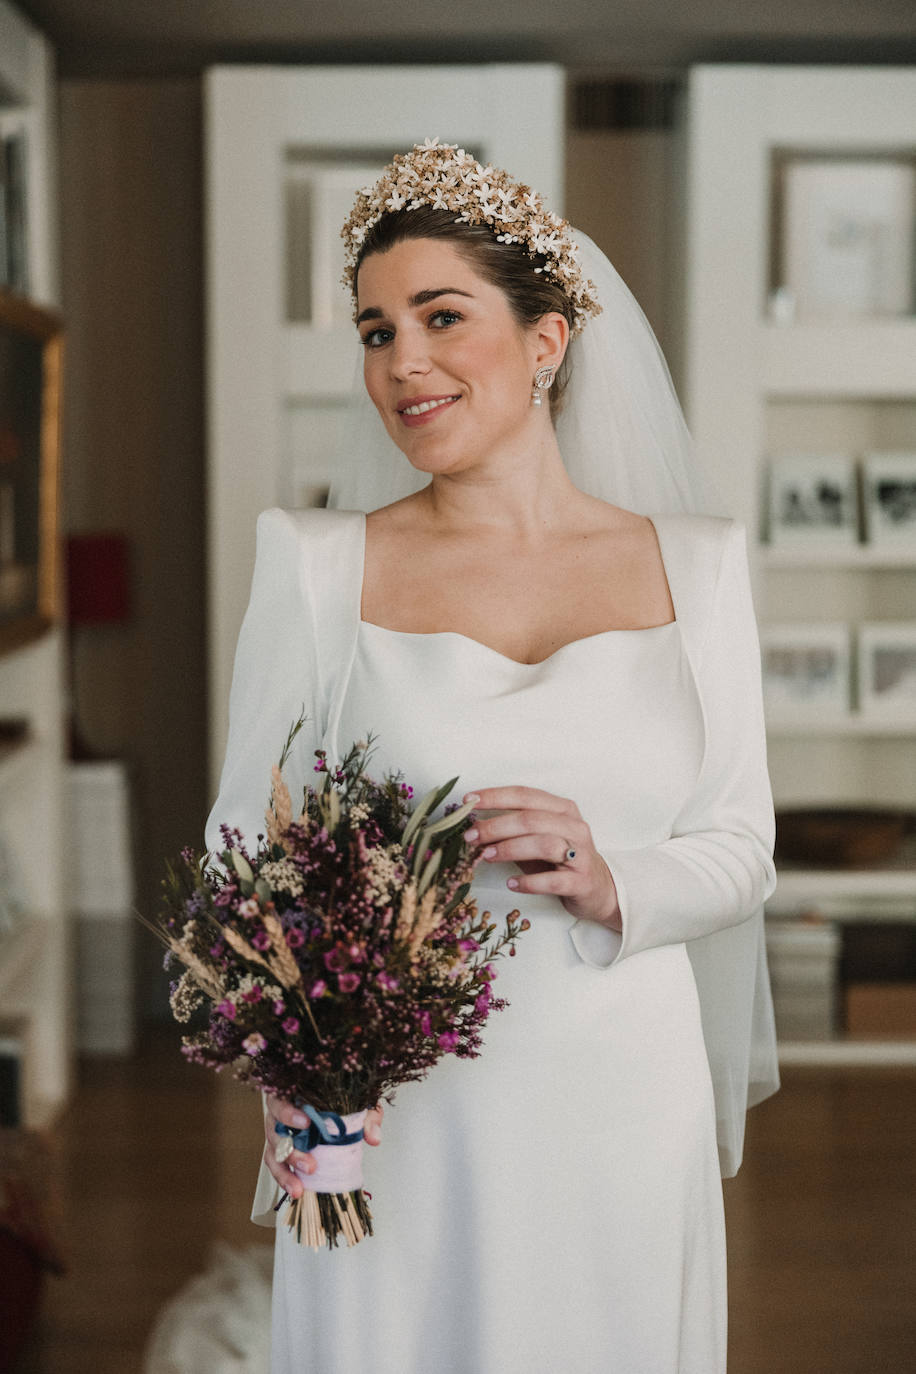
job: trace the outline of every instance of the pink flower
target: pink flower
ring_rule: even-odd
[[[305,942],[305,935],[298,927],[293,927],[285,932],[285,940],[289,948],[294,949],[302,946]]]
[[[255,985],[248,991],[242,994],[242,1001],[249,1003],[257,1003],[262,999],[263,991],[259,985]]]
[[[423,1012],[420,1017],[419,1021],[420,1027],[424,1035],[428,1036],[432,1036],[432,1029],[431,1020],[429,1012]]]
[[[376,981],[379,986],[390,991],[397,991],[400,985],[399,980],[391,975],[386,971],[382,971],[376,976]]]
[[[327,969],[333,972],[339,972],[343,971],[346,965],[340,950],[336,947],[324,955],[324,961]]]
[[[267,1042],[264,1036],[258,1032],[252,1032],[242,1043],[242,1047],[248,1055],[253,1056],[267,1048]]]
[[[465,937],[459,941],[459,949],[464,953],[474,952],[480,948],[479,943],[471,937]]]
[[[319,979],[314,982],[309,990],[308,994],[309,1000],[315,1000],[322,997],[327,990],[327,986],[324,980]]]
[[[270,937],[265,929],[262,928],[255,932],[251,939],[251,943],[255,949],[263,952],[270,948],[271,942]]]
[[[276,1016],[282,1016],[286,1010],[285,1003],[281,1000],[275,1000],[273,1003],[273,1011]]]
[[[475,1011],[479,1014],[485,1014],[488,1010],[492,995],[488,985],[485,990],[479,994],[475,1001]]]
[[[216,1011],[220,1013],[229,1020],[235,1020],[237,1012],[235,1004],[227,998],[216,1006]]]
[[[353,993],[359,985],[360,981],[360,974],[351,971],[342,973],[338,976],[338,981],[340,989],[343,993]]]
[[[459,1034],[453,1030],[439,1035],[438,1040],[438,1044],[440,1048],[447,1052],[453,1052],[459,1043]]]
[[[294,1035],[298,1033],[300,1027],[300,1023],[298,1019],[294,1017],[287,1017],[282,1023],[282,1028],[287,1035]]]

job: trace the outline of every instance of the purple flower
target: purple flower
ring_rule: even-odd
[[[287,1035],[294,1035],[298,1033],[300,1025],[299,1020],[294,1017],[287,1017],[282,1023],[282,1028]]]
[[[475,1001],[475,1012],[479,1015],[483,1015],[487,1014],[492,996],[489,985],[478,995]]]
[[[387,990],[392,991],[397,991],[400,985],[399,980],[391,975],[386,971],[382,971],[377,976],[376,981],[378,985]]]
[[[424,1035],[428,1036],[432,1036],[432,1029],[431,1020],[429,1012],[424,1011],[419,1018],[419,1025]]]
[[[443,1051],[448,1052],[453,1052],[456,1048],[459,1042],[459,1036],[457,1032],[453,1031],[448,1031],[440,1034],[438,1038],[438,1044]]]
[[[235,1020],[237,1012],[235,1004],[227,998],[217,1005],[215,1009],[225,1017],[230,1020]]]
[[[346,994],[354,992],[359,985],[360,981],[360,975],[352,971],[339,974],[338,982],[341,991]]]
[[[346,964],[339,948],[336,947],[324,955],[324,962],[327,969],[333,972],[341,972],[345,969]]]
[[[289,948],[293,949],[301,947],[305,942],[305,936],[301,929],[297,927],[292,927],[285,932],[285,940]]]
[[[251,943],[254,948],[262,952],[268,950],[271,945],[271,940],[266,930],[262,928],[254,933],[251,939]]]
[[[465,953],[473,952],[480,949],[479,943],[471,937],[465,937],[459,941],[459,949]]]

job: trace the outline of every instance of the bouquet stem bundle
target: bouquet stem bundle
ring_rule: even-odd
[[[434,789],[412,807],[412,790],[396,772],[376,781],[365,772],[372,741],[354,744],[340,763],[331,766],[322,750],[316,751],[317,785],[306,785],[297,816],[282,771],[305,717],[291,727],[278,764],[274,764],[265,833],[251,855],[238,831],[221,826],[225,849],[217,858],[187,848],[167,873],[164,908],[153,928],[185,971],[172,987],[171,1006],[177,1020],[204,1019],[202,1027],[182,1040],[186,1057],[300,1105],[312,1122],[307,1133],[282,1132],[277,1158],[299,1147],[323,1160],[317,1172],[304,1178],[304,1195],[285,1208],[283,1219],[301,1241],[314,1246],[358,1243],[373,1230],[360,1170],[361,1118],[401,1083],[420,1080],[445,1053],[471,1059],[479,1054],[485,1020],[507,1003],[493,995],[496,959],[514,953],[517,936],[530,924],[514,909],[499,935],[488,911],[480,913],[470,891],[476,859],[462,837],[474,819],[469,806],[451,806],[435,818],[458,779]],[[341,1174],[339,1164],[352,1146],[354,1174]]]

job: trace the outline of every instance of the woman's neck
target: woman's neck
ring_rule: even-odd
[[[430,520],[442,529],[452,531],[476,529],[520,537],[533,536],[562,521],[571,506],[586,499],[570,480],[551,429],[550,438],[523,454],[512,455],[457,471],[434,474],[430,484],[420,495]]]

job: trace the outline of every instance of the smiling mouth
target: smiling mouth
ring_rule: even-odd
[[[426,400],[400,408],[399,414],[407,416],[418,416],[452,403],[460,398],[456,396],[446,396],[438,398]]]

